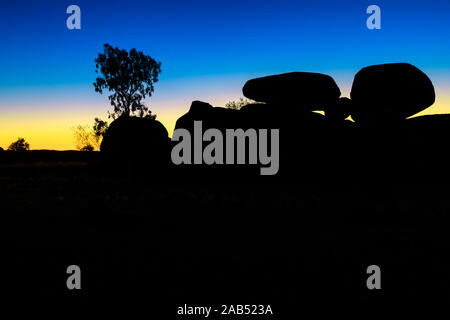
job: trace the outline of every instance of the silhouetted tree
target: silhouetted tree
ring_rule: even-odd
[[[104,89],[108,89],[112,94],[108,96],[111,104],[114,108],[113,113],[109,113],[109,117],[116,118],[122,115],[127,116],[136,115],[147,118],[156,118],[142,102],[147,96],[150,97],[154,90],[154,85],[158,80],[158,76],[161,71],[161,62],[158,62],[151,57],[143,54],[143,52],[132,49],[128,52],[118,47],[114,48],[108,44],[104,44],[104,53],[100,53],[95,60],[96,64],[96,73],[100,72],[102,76],[97,78],[94,83],[95,91],[102,94]]]
[[[8,148],[9,151],[26,151],[30,150],[30,146],[28,142],[26,142],[24,138],[18,138],[18,140],[10,144],[10,145]]]
[[[94,139],[96,143],[96,146],[99,150],[100,148],[101,141],[109,126],[108,122],[102,120],[98,118],[95,118],[94,123],[92,130],[93,131]]]
[[[84,126],[80,125],[74,128],[72,128],[74,135],[77,150],[82,151],[94,151],[95,149],[100,150],[101,141],[105,133],[109,126],[108,122],[107,122],[95,117],[94,124],[90,129],[88,125]]]
[[[229,109],[238,110],[242,108],[244,106],[250,104],[255,103],[253,100],[240,98],[239,100],[235,101],[230,101],[224,106]]]

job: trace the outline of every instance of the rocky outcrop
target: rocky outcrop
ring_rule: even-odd
[[[448,136],[449,116],[438,115],[406,119],[433,104],[435,99],[434,87],[429,78],[421,71],[410,64],[398,63],[366,67],[356,74],[351,92],[351,99],[340,96],[340,91],[333,79],[325,74],[297,72],[276,75],[249,80],[243,88],[244,96],[259,102],[246,104],[239,110],[212,106],[209,102],[193,101],[188,112],[177,120],[175,129],[186,129],[194,136],[194,122],[200,120],[202,133],[211,128],[218,129],[224,137],[227,129],[279,129],[279,154],[280,164],[277,176],[289,181],[307,181],[309,176],[314,182],[321,177],[331,178],[337,176],[337,180],[344,180],[348,178],[368,180],[401,175],[420,169],[424,172],[436,164],[442,169],[450,159],[443,150]],[[170,159],[171,148],[180,141],[169,142],[167,131],[159,121],[129,117],[118,119],[112,123],[104,138],[101,149],[106,159],[116,163],[132,162],[148,165],[159,172],[172,163]],[[183,177],[185,173],[196,179],[203,177],[214,180],[218,176],[231,178],[240,181],[251,181],[260,174],[261,165],[236,163],[224,165],[218,162],[208,164],[194,160],[194,153],[198,151],[192,144],[190,165],[184,161],[172,168],[173,175]],[[200,141],[201,147],[209,146],[211,141]],[[347,120],[350,115],[356,122]],[[323,115],[313,111],[325,111]],[[224,148],[222,156],[227,156]]]

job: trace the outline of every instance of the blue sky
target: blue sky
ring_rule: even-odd
[[[93,60],[105,42],[128,49],[135,47],[151,55],[163,63],[162,79],[207,75],[287,71],[303,67],[310,70],[348,70],[371,64],[394,60],[411,60],[425,68],[450,68],[450,24],[448,20],[450,1],[376,1],[382,12],[382,30],[369,30],[364,26],[368,16],[364,10],[373,2],[361,1],[185,1],[134,1],[18,1],[2,5],[0,16],[0,26],[3,48],[0,53],[0,87],[39,85],[81,84],[92,81],[95,76]],[[82,29],[78,31],[68,30],[65,25],[67,15],[65,11],[69,4],[77,4],[82,10]]]

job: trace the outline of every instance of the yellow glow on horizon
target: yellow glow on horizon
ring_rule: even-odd
[[[49,150],[76,150],[76,144],[74,139],[73,128],[79,125],[93,126],[95,116],[111,122],[111,120],[97,111],[98,108],[91,111],[85,110],[81,113],[76,113],[67,108],[63,111],[56,111],[50,110],[37,112],[32,110],[24,110],[16,112],[9,112],[0,116],[0,147],[6,150],[11,143],[15,141],[20,137],[25,139],[29,143],[32,150],[48,149]],[[177,109],[169,109],[165,112],[157,111],[157,119],[163,123],[171,136],[177,119],[188,110],[189,106]]]
[[[420,116],[434,114],[445,114],[450,113],[450,93],[445,92],[437,92],[436,96],[436,100],[434,104],[428,108],[422,111],[415,115],[413,117]]]
[[[87,125],[91,126],[95,117],[100,117],[106,120],[105,114],[109,107],[105,106],[92,105],[94,106],[84,106],[80,109],[75,106],[65,106],[64,108],[35,111],[37,109],[31,110],[23,109],[20,111],[13,111],[0,115],[0,146],[5,149],[14,141],[19,137],[25,138],[30,144],[31,149],[71,150],[75,150],[75,143],[72,129],[78,125]],[[187,99],[176,101],[171,101],[170,105],[160,105],[153,108],[158,120],[162,122],[171,136],[177,119],[189,110],[190,103]],[[417,116],[429,114],[435,114],[450,113],[450,94],[442,90],[437,91],[437,98],[434,105],[416,115]],[[219,103],[210,102],[215,106],[220,105],[224,105],[226,101],[235,100],[235,97],[228,99],[225,97],[219,97],[214,100]],[[73,111],[73,110],[80,110],[79,114]]]
[[[20,136],[30,143],[30,149],[74,150],[75,146],[72,128],[80,124],[87,124],[93,122],[92,118],[89,119],[85,117],[79,116],[74,117],[58,114],[51,115],[47,114],[26,115],[18,114],[11,114],[0,118],[0,125],[1,129],[0,140],[0,145],[5,149]]]

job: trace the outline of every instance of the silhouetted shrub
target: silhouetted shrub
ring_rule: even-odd
[[[9,151],[26,151],[30,150],[30,146],[28,142],[26,142],[24,138],[18,138],[18,140],[12,143],[11,144],[8,148]]]
[[[87,126],[78,125],[77,127],[73,128],[72,127],[74,137],[76,144],[76,149],[80,151],[85,151],[92,147],[92,149],[95,142],[95,137],[91,129]]]
[[[90,152],[94,151],[94,147],[91,145],[87,145],[83,147],[79,150],[82,151],[86,152]]]
[[[236,110],[239,110],[246,105],[254,103],[254,101],[247,99],[240,98],[239,100],[233,101],[228,101],[230,102],[226,103],[225,108]]]
[[[82,151],[92,151],[96,149],[100,151],[101,142],[105,133],[108,128],[108,123],[98,118],[95,118],[93,127],[79,125],[74,128],[72,128],[76,145],[77,150]]]

